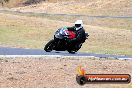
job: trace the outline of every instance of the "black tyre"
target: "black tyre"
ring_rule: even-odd
[[[67,50],[69,53],[74,54],[78,51],[71,50]]]
[[[81,48],[82,44],[78,44],[80,45],[76,45],[66,51],[70,52],[68,53],[74,54]]]
[[[51,52],[53,50],[54,46],[54,40],[53,39],[51,40],[45,45],[44,50],[47,52]]]

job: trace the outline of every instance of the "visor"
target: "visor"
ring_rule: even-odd
[[[75,26],[76,28],[81,27],[81,24],[75,24]]]

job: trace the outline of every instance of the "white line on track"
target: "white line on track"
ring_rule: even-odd
[[[77,58],[75,57],[80,58],[86,57],[91,58],[97,58],[99,57],[91,56],[70,56],[56,55],[0,55],[0,58],[29,58],[27,57],[31,58],[29,57],[35,58],[48,57],[68,57],[66,58],[70,57]]]
[[[60,57],[69,58],[73,57],[74,59],[85,58],[92,58],[99,59],[99,57],[91,56],[70,56],[56,55],[0,55],[0,58],[37,58],[50,57]],[[128,59],[132,60],[132,58],[114,58],[112,59],[117,59],[121,60]],[[55,58],[50,58],[53,59]],[[107,59],[107,58],[106,57],[106,59]]]

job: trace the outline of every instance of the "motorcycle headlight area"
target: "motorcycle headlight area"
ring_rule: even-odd
[[[58,34],[57,32],[55,35],[56,38],[59,38],[60,36],[59,32]]]

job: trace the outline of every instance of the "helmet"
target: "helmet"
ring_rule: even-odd
[[[80,30],[78,29],[83,28],[83,21],[82,20],[78,20],[75,22],[75,26],[76,30]]]

